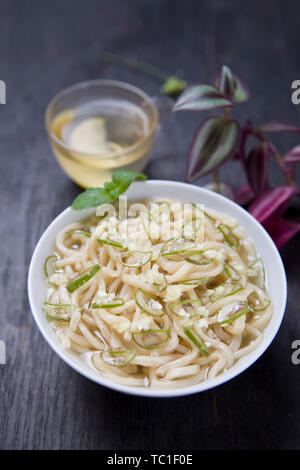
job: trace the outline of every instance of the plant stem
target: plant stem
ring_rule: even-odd
[[[223,114],[225,118],[228,118],[230,114],[230,107],[225,107],[224,110]]]
[[[121,56],[109,53],[102,53],[102,58],[109,63],[129,68],[136,70],[139,70],[146,73],[150,75],[158,80],[163,83],[168,79],[168,75],[164,73],[158,68],[150,64],[132,59],[128,59]]]
[[[262,142],[266,143],[270,151],[274,157],[281,171],[284,178],[285,178],[286,182],[289,186],[293,186],[293,181],[287,169],[286,168],[284,163],[281,158],[280,154],[274,145],[267,139],[258,131],[256,130],[252,130],[251,134],[256,137]]]
[[[214,170],[213,175],[213,180],[214,184],[218,187],[220,184],[220,180],[219,169],[215,169],[217,170]]]

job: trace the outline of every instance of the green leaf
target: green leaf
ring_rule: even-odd
[[[111,202],[111,198],[109,194],[102,188],[89,188],[77,196],[70,207],[74,210],[82,210],[91,207],[96,207],[102,204]]]
[[[89,188],[75,198],[71,206],[72,210],[81,210],[92,207],[96,207],[105,203],[111,203],[117,200],[119,196],[126,191],[133,181],[143,181],[147,179],[146,175],[141,173],[128,170],[118,170],[113,173],[111,182],[104,183],[104,188]]]
[[[233,155],[239,142],[240,132],[240,128],[237,121],[222,117],[211,117],[202,122],[196,133],[189,152],[187,175],[187,180],[192,181],[205,175],[213,171],[226,160]]]
[[[198,111],[207,110],[219,107],[231,106],[231,102],[227,99],[212,85],[206,84],[196,84],[190,86],[182,93],[177,101],[174,106],[173,111],[187,110],[193,110]]]
[[[185,90],[187,86],[187,82],[175,76],[170,76],[161,87],[161,92],[167,95],[174,97],[178,96]]]

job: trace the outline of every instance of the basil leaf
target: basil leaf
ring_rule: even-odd
[[[143,181],[147,179],[145,175],[141,173],[128,170],[118,170],[113,173],[112,177],[112,181],[104,183],[104,190],[115,200],[123,193],[126,191],[133,181],[137,180],[139,181]]]
[[[107,182],[104,184],[104,188],[89,188],[75,198],[71,206],[72,210],[81,210],[92,207],[96,207],[105,203],[111,203],[117,200],[120,195],[126,191],[134,180],[143,181],[147,179],[147,178],[144,174],[128,170],[118,170],[113,173],[111,182]]]

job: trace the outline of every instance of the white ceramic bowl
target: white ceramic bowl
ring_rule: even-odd
[[[42,312],[42,305],[45,300],[45,283],[43,271],[43,261],[51,253],[57,233],[68,224],[81,220],[95,210],[73,211],[70,207],[63,211],[48,227],[39,241],[33,254],[29,270],[28,285],[29,301],[34,318],[43,336],[55,352],[68,364],[74,369],[88,378],[100,384],[121,392],[137,395],[152,397],[169,397],[186,395],[204,391],[228,381],[244,371],[260,357],[273,340],[280,326],[285,311],[287,290],[285,271],[278,251],[270,237],[261,225],[247,212],[235,203],[224,197],[203,188],[183,183],[167,181],[154,180],[145,182],[134,183],[127,192],[128,199],[139,199],[159,196],[174,197],[186,202],[202,203],[208,207],[227,214],[235,218],[246,230],[250,238],[254,241],[257,251],[262,255],[265,265],[269,295],[273,303],[274,309],[273,317],[264,331],[263,341],[253,352],[240,360],[231,368],[217,377],[188,387],[165,390],[132,387],[118,384],[108,380],[89,368],[83,361],[80,356],[62,349],[54,332]]]

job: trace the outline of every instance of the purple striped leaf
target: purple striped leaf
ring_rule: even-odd
[[[205,84],[195,84],[188,87],[180,96],[173,107],[173,111],[189,110],[198,111],[207,110],[215,108],[227,106],[231,106],[231,102],[224,97],[213,85]]]
[[[300,162],[300,145],[298,145],[290,150],[283,158],[283,161],[286,163],[296,163]]]
[[[258,221],[262,223],[278,210],[281,206],[285,204],[297,192],[295,188],[290,186],[283,186],[269,189],[260,194],[250,206],[248,210]]]
[[[224,65],[220,74],[218,74],[214,81],[215,85],[226,98],[230,99],[230,101],[237,103],[241,103],[246,101],[250,98],[250,93],[247,87],[238,77],[233,74],[231,70],[228,66]]]
[[[224,65],[222,69],[219,82],[219,86],[220,92],[226,96],[226,97],[231,98],[235,90],[236,84],[235,79],[232,73],[230,68],[228,66]]]
[[[300,128],[296,126],[292,125],[279,121],[272,121],[274,122],[270,122],[264,123],[258,126],[258,130],[262,132],[268,133],[285,132],[291,132],[298,133],[300,132]]]
[[[252,150],[247,158],[245,167],[246,167],[248,181],[250,186],[255,194],[259,194],[266,188],[268,181],[269,159],[269,151],[268,144],[264,142],[260,145]]]
[[[239,205],[243,206],[248,204],[252,201],[255,196],[255,195],[249,184],[245,184],[236,189],[235,194],[235,200]]]
[[[240,128],[238,122],[222,117],[210,117],[202,122],[197,130],[190,148],[188,157],[187,174],[186,179],[190,182],[212,172],[226,160],[231,157],[236,150],[239,142]]]
[[[293,237],[300,232],[300,224],[279,217],[275,214],[271,215],[263,224],[265,228],[268,232],[272,238],[277,247],[280,248],[284,245]]]

